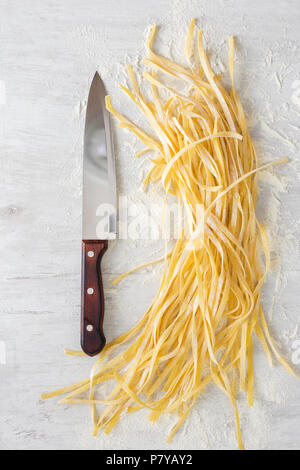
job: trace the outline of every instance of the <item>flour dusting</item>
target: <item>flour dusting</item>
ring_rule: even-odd
[[[236,71],[236,86],[247,111],[250,130],[256,144],[258,160],[262,163],[287,155],[291,162],[285,168],[272,170],[260,174],[259,217],[266,226],[269,235],[272,252],[272,269],[265,288],[263,301],[269,320],[279,334],[284,350],[289,354],[292,340],[299,338],[299,326],[297,317],[286,304],[285,291],[291,281],[292,271],[300,268],[299,255],[300,221],[297,201],[300,176],[299,152],[300,148],[299,127],[300,88],[294,65],[299,52],[299,45],[286,38],[276,42],[253,37],[247,40],[247,34],[251,34],[251,19],[246,15],[241,15],[241,25],[234,24],[231,28],[226,16],[222,17],[222,26],[217,27],[210,13],[214,7],[207,7],[204,11],[196,0],[185,2],[177,0],[172,3],[169,13],[149,19],[149,24],[157,22],[159,26],[157,45],[158,52],[184,64],[182,53],[184,42],[184,33],[191,18],[195,15],[204,32],[206,45],[215,51],[210,55],[215,72],[225,74],[224,79],[228,84],[226,73],[227,51],[226,35],[237,34]],[[284,407],[288,392],[285,372],[277,367],[269,370],[262,356],[260,348],[256,343],[257,391],[254,407],[249,411],[243,398],[239,403],[247,449],[267,448],[271,433],[272,411],[274,405]],[[190,448],[213,448],[234,447],[232,436],[233,423],[230,406],[219,393],[208,388],[207,392],[198,402],[188,421],[168,448],[180,449],[188,444]],[[147,155],[137,162],[134,155],[141,147],[136,138],[120,130],[115,133],[115,144],[119,191],[127,196],[131,202],[147,204],[161,201],[159,192],[145,193],[141,187],[142,175],[149,164]],[[117,87],[117,81],[127,85],[125,63],[132,63],[139,76],[144,69],[141,62],[145,49],[144,43],[137,47],[136,53],[117,57],[103,51],[97,67],[112,96],[114,106],[124,110],[126,115],[147,128],[132,104],[128,102]],[[150,258],[160,256],[164,247],[157,242],[143,240],[144,250],[140,250],[138,260],[137,253],[141,245],[140,241],[129,241],[118,253],[118,271],[124,271]],[[146,418],[141,414],[138,421],[133,417],[122,421],[110,438],[100,436],[94,443],[95,448],[122,448],[125,444],[124,437],[134,422],[141,437],[136,442],[136,448],[141,447],[146,430],[138,424]],[[106,41],[105,29],[101,34],[91,27],[84,30],[76,30],[72,38],[77,40],[78,46],[88,50],[87,54],[94,55],[93,41]],[[136,273],[133,282],[140,282],[142,286],[158,282],[162,270],[160,266]],[[163,418],[159,439],[153,438],[158,448],[163,448],[162,437],[169,418]],[[85,103],[80,100],[75,112],[78,118],[82,115]],[[111,289],[115,302],[121,302],[116,290]],[[144,41],[149,31],[148,25],[144,31]],[[222,1],[218,1],[220,8],[227,4]],[[294,209],[287,210],[287,201]],[[159,432],[154,425],[153,432]]]

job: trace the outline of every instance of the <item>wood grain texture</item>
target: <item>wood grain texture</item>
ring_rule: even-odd
[[[90,356],[94,356],[100,353],[104,347],[106,342],[105,336],[103,331],[104,309],[105,311],[103,286],[101,270],[101,263],[102,257],[106,251],[108,246],[108,242],[104,240],[82,240],[82,268],[81,272],[82,280],[81,297],[82,295],[81,306],[81,346],[83,351]]]
[[[284,243],[272,242],[272,261],[274,268],[264,289],[263,303],[270,318],[273,293],[280,296],[273,309],[272,333],[282,344],[287,359],[291,360],[293,342],[299,338],[299,333],[292,337],[299,320],[300,290],[300,254],[291,242],[300,239],[299,212],[300,187],[296,169],[299,161],[299,107],[296,103],[297,83],[300,79],[299,60],[299,0],[134,0],[53,0],[13,2],[9,0],[0,0],[0,169],[0,237],[1,251],[0,316],[0,339],[6,350],[6,364],[0,363],[0,449],[176,449],[235,448],[234,422],[230,405],[222,394],[211,387],[196,406],[185,429],[178,434],[171,445],[165,444],[165,437],[173,423],[167,418],[154,427],[149,424],[146,413],[133,413],[121,422],[111,434],[93,438],[88,407],[69,407],[39,400],[41,393],[87,378],[95,359],[64,357],[63,348],[80,349],[79,333],[80,315],[82,141],[84,128],[85,102],[93,74],[98,70],[116,107],[135,120],[141,117],[118,88],[118,81],[124,82],[124,71],[118,64],[127,62],[138,64],[144,53],[145,28],[156,21],[160,25],[159,36],[163,54],[177,57],[184,47],[184,38],[181,33],[193,15],[197,17],[211,51],[222,48],[221,62],[226,65],[227,53],[225,39],[230,33],[237,36],[236,85],[245,107],[260,159],[268,160],[288,156],[297,164],[276,169],[279,186],[288,177],[289,191],[279,195],[281,206],[280,232]],[[255,405],[250,411],[242,396],[239,402],[245,447],[256,449],[299,449],[300,405],[299,383],[278,367],[269,368],[260,347],[255,344]],[[102,263],[106,312],[104,326],[107,342],[134,325],[145,312],[158,288],[161,271],[160,265],[136,273],[114,288],[111,281],[114,277],[143,262],[160,256],[164,248],[164,241],[120,240],[110,244]],[[143,197],[139,190],[141,169],[128,142],[134,142],[133,138],[118,128],[115,139],[118,191],[136,201]],[[273,189],[260,191],[260,218],[267,221],[279,204],[272,194]],[[268,134],[262,126],[263,121],[282,135]],[[286,247],[280,268],[276,260],[283,243]],[[296,151],[285,144],[285,135],[295,143]],[[170,51],[171,40],[176,41]]]

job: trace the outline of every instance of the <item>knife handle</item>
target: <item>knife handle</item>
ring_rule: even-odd
[[[83,351],[90,356],[94,356],[102,351],[105,345],[106,341],[103,331],[104,307],[104,297],[101,270],[101,260],[103,255],[107,249],[108,245],[107,240],[82,240],[82,290],[81,313],[81,346]]]

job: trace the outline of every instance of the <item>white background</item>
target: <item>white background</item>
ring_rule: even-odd
[[[144,51],[145,29],[155,21],[161,26],[158,39],[162,52],[177,55],[183,49],[186,25],[194,15],[204,30],[209,50],[217,50],[216,63],[221,69],[226,57],[225,40],[230,33],[237,37],[237,85],[244,103],[261,162],[288,155],[292,163],[261,180],[260,212],[272,238],[273,271],[264,290],[264,305],[269,313],[273,301],[272,333],[282,344],[284,353],[291,362],[292,349],[299,337],[300,264],[299,259],[299,142],[300,92],[299,44],[300,5],[298,0],[193,0],[102,0],[8,1],[0,0],[0,175],[1,193],[0,216],[1,270],[0,299],[0,448],[5,449],[132,449],[136,448],[215,449],[235,448],[233,413],[226,398],[211,386],[199,401],[187,423],[169,446],[163,441],[173,421],[171,416],[152,426],[143,412],[124,418],[110,436],[92,437],[87,407],[68,407],[38,400],[41,393],[87,377],[93,360],[85,358],[65,358],[63,347],[79,349],[82,141],[85,103],[91,79],[96,69],[101,73],[115,106],[137,116],[117,87],[117,81],[124,81],[123,64],[129,61],[138,66]],[[248,410],[244,396],[240,397],[241,420],[246,448],[300,449],[300,407],[299,383],[277,366],[270,369],[258,345],[256,345],[256,399],[254,408]],[[157,256],[162,247],[162,242],[120,241],[111,246],[104,260],[106,303],[105,330],[109,341],[141,317],[156,291],[159,280],[160,268],[149,269],[133,275],[117,287],[112,287],[111,280],[126,269]],[[119,192],[147,202],[140,190],[141,166],[133,157],[134,138],[115,128],[115,143]]]

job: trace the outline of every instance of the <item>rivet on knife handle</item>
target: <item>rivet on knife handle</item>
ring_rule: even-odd
[[[103,330],[104,308],[104,297],[101,272],[101,260],[103,255],[107,249],[108,243],[106,240],[82,240],[82,290],[81,313],[81,346],[84,352],[90,356],[94,356],[102,351],[106,342]]]

